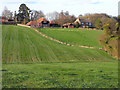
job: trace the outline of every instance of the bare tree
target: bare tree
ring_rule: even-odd
[[[41,11],[31,10],[31,20],[36,20],[40,18],[45,17],[44,13],[40,10]]]
[[[5,17],[9,19],[13,19],[13,12],[10,11],[10,9],[9,11],[5,5],[3,12],[2,11],[2,16]]]
[[[54,20],[59,18],[59,13],[55,11],[54,12],[48,13],[46,14],[46,18],[49,20]]]

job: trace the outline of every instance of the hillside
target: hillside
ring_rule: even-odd
[[[98,49],[82,48],[83,47],[73,46],[68,46],[48,39],[44,37],[37,32],[32,29],[20,26],[11,26],[7,25],[5,26],[1,26],[3,27],[2,32],[2,39],[3,43],[2,48],[2,62],[3,60],[2,69],[2,88],[117,88],[118,86],[118,64],[117,60],[113,58],[108,54],[105,52]],[[94,35],[90,33],[91,37]]]
[[[27,63],[49,62],[73,62],[90,61],[117,61],[110,56],[110,55],[103,51],[96,49],[91,49],[83,48],[75,46],[73,47],[59,44],[59,43],[52,41],[43,37],[36,32],[32,29],[19,26],[2,26],[3,30],[3,39],[2,37],[3,45],[3,52],[2,56],[3,60],[3,63]],[[92,37],[92,34],[91,35]]]
[[[100,46],[99,42],[99,38],[101,35],[102,33],[103,35],[103,31],[91,30],[84,29],[74,28],[64,29],[66,28],[55,29],[51,28],[47,29],[49,28],[45,29],[47,28],[42,28],[38,29],[39,31],[51,37],[59,40],[63,42],[69,43],[77,46],[81,45],[86,46],[99,48],[103,46]]]

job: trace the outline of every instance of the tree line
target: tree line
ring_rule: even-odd
[[[64,12],[62,11],[59,13],[56,11],[49,13],[48,13],[45,15],[41,10],[37,11],[38,10],[31,10],[28,6],[27,8],[26,4],[21,4],[19,8],[18,13],[15,11],[13,16],[13,12],[11,12],[11,11],[6,8],[8,7],[5,7],[2,13],[2,17],[3,16],[9,19],[14,19],[19,23],[24,23],[25,24],[29,22],[29,21],[33,21],[43,17],[51,21],[53,21],[59,24],[60,25],[65,24],[63,23],[71,22],[71,23],[75,21],[76,17],[73,15],[69,15],[69,12],[68,11]]]
[[[77,18],[84,19],[88,19],[92,22],[92,26],[97,28],[98,29],[103,29],[105,24],[112,22],[114,26],[117,22],[117,17],[110,17],[109,15],[105,14],[90,14],[88,13],[84,15],[81,15],[81,14],[77,17],[74,15],[70,15],[68,11],[65,11],[64,13],[63,9],[60,13],[56,11],[48,13],[45,15],[41,10],[37,11],[38,10],[31,10],[28,6],[27,8],[26,4],[21,4],[19,7],[18,13],[15,11],[13,16],[13,12],[12,12],[5,7],[2,13],[2,16],[4,16],[8,18],[9,19],[14,19],[19,23],[23,23],[25,24],[29,22],[30,21],[34,21],[42,17],[43,17],[49,20],[49,21],[53,21],[62,26],[63,24],[68,23],[74,23],[74,22]],[[77,24],[76,26],[78,26]]]

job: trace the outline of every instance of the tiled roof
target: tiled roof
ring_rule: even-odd
[[[31,21],[26,24],[27,25],[29,26],[30,25],[36,25],[40,24],[36,21]]]
[[[48,22],[51,24],[55,24],[55,22],[51,21]]]
[[[41,18],[36,21],[39,23],[41,23],[43,21],[49,21],[44,18]]]

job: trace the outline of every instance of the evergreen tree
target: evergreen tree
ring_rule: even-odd
[[[21,4],[19,8],[19,12],[17,16],[18,16],[19,20],[25,21],[24,22],[24,24],[28,22],[30,19],[29,14],[30,16],[30,9],[25,5],[27,4]]]

